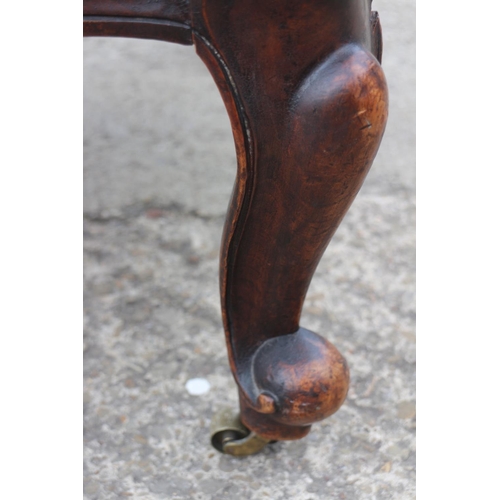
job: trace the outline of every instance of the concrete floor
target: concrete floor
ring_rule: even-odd
[[[384,33],[384,68],[390,88],[390,117],[382,147],[363,188],[327,250],[310,287],[301,324],[333,341],[350,363],[352,382],[347,401],[337,414],[314,426],[309,436],[297,442],[275,443],[258,455],[237,460],[212,450],[208,438],[211,415],[222,405],[236,406],[236,392],[226,357],[218,293],[218,253],[224,215],[235,174],[235,156],[229,123],[217,89],[192,48],[149,41],[118,39],[85,39],[84,152],[84,306],[85,310],[84,357],[84,498],[207,499],[410,499],[415,498],[415,192],[415,1],[375,0],[373,8],[380,12]],[[192,397],[184,388],[187,380],[201,376],[212,384],[209,393]]]

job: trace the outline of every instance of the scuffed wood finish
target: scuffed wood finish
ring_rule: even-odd
[[[237,146],[239,167],[233,200],[227,218],[221,262],[221,291],[225,324],[232,368],[239,385],[243,423],[262,436],[272,439],[296,439],[308,433],[310,424],[335,412],[346,397],[349,377],[346,363],[336,349],[320,336],[299,327],[301,309],[309,283],[322,254],[360,187],[377,151],[384,130],[387,113],[387,94],[385,80],[376,56],[380,57],[380,32],[376,18],[370,16],[370,2],[366,0],[337,1],[243,0],[234,1],[212,0],[208,2],[194,1],[193,27],[196,47],[220,86],[232,121]]]
[[[384,131],[387,115],[387,88],[380,65],[382,45],[379,17],[370,11],[370,0],[190,0],[191,19],[171,19],[188,27],[197,51],[211,72],[224,100],[231,121],[238,159],[238,173],[226,221],[221,252],[221,292],[223,317],[231,367],[239,388],[242,421],[248,428],[269,439],[297,439],[307,434],[311,424],[334,413],[346,398],[349,381],[349,372],[345,360],[333,345],[317,334],[300,327],[299,320],[306,292],[320,258],[359,189],[377,152]],[[108,2],[86,0],[86,4],[101,5],[100,16],[106,16],[105,4],[122,4],[126,12],[140,12],[146,1]],[[159,2],[164,6],[186,6],[186,2]],[[110,16],[119,15],[116,5]]]

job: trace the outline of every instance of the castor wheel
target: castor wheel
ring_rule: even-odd
[[[238,413],[234,412],[231,408],[223,408],[215,413],[211,422],[210,436],[212,446],[220,452],[236,456],[245,456],[254,454],[260,451],[269,443],[275,442],[262,437],[251,431],[242,424]]]

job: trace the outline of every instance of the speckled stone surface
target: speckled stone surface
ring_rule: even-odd
[[[229,123],[215,86],[192,48],[147,41],[112,39],[85,39],[84,210],[84,498],[90,500],[137,498],[152,500],[189,499],[404,500],[415,499],[415,351],[414,0],[374,0],[374,8],[380,12],[384,34],[384,67],[390,89],[390,117],[381,150],[363,187],[323,257],[309,290],[300,324],[330,339],[349,361],[352,385],[346,402],[336,414],[315,426],[304,440],[271,444],[259,455],[239,459],[219,454],[209,443],[210,417],[222,406],[237,407],[237,393],[228,364],[220,312],[218,285],[218,255],[224,215],[235,174],[235,158]],[[212,390],[200,396],[189,395],[184,383],[195,377],[207,378]]]
[[[118,217],[85,221],[85,376],[85,494],[88,499],[134,498],[161,499],[319,499],[414,499],[415,458],[414,201],[412,193],[402,189],[396,193],[361,193],[327,250],[312,283],[304,309],[302,325],[323,334],[342,351],[350,364],[352,381],[348,399],[338,413],[315,426],[304,440],[271,444],[262,454],[241,459],[221,455],[209,445],[209,426],[212,413],[225,404],[237,407],[236,390],[228,365],[221,323],[217,279],[219,240],[223,221],[221,217],[203,218],[183,213],[178,207],[129,209]],[[213,388],[203,396],[190,396],[184,387],[187,380],[196,377],[207,378]]]

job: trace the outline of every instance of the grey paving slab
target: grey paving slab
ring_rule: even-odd
[[[85,388],[85,498],[94,499],[120,498],[175,499],[263,498],[309,500],[334,498],[353,499],[414,499],[415,460],[414,197],[409,190],[396,193],[360,195],[328,249],[313,280],[304,309],[302,325],[326,336],[344,353],[351,367],[352,383],[347,402],[336,415],[314,426],[309,436],[300,441],[271,445],[261,455],[240,459],[220,455],[209,445],[209,424],[212,413],[224,405],[237,405],[235,386],[227,362],[220,315],[217,276],[219,239],[223,222],[221,217],[204,218],[173,209],[129,211],[127,217],[85,221]],[[213,388],[203,396],[190,396],[184,387],[188,378],[205,377]]]

